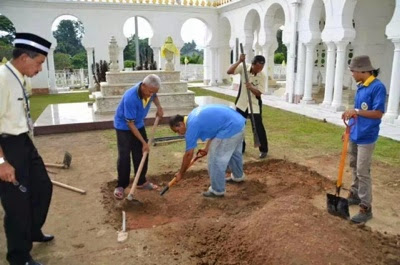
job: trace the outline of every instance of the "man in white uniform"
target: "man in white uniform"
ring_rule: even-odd
[[[47,40],[30,33],[16,33],[16,37],[14,42],[13,59],[5,65],[0,66],[0,190],[1,202],[5,213],[4,224],[8,250],[6,258],[11,265],[41,265],[33,260],[30,254],[32,247],[32,242],[45,242],[53,240],[55,236],[43,234],[41,229],[46,219],[52,195],[52,184],[46,170],[42,159],[32,141],[33,127],[30,115],[29,101],[25,87],[24,76],[33,77],[41,71],[51,44]]]

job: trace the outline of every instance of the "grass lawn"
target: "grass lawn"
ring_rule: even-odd
[[[57,94],[39,95],[34,95],[30,97],[31,111],[31,115],[34,122],[40,115],[48,105],[53,104],[67,103],[86,102],[90,101],[88,92],[84,92],[80,93]]]
[[[344,128],[331,124],[290,112],[265,106],[263,106],[263,119],[267,132],[270,148],[277,150],[284,150],[308,158],[318,155],[340,155],[342,145],[341,138]],[[33,119],[36,120],[47,105],[58,103],[84,102],[89,101],[88,93],[74,93],[70,94],[42,95],[31,96],[31,111]],[[396,166],[400,165],[400,142],[383,137],[379,137],[374,154],[374,160]],[[189,88],[199,96],[212,96],[234,102],[234,97],[229,96],[198,88]],[[156,133],[156,137],[176,135],[166,126],[159,126]],[[116,149],[115,131],[111,130],[106,132],[107,136],[110,140],[111,149]],[[249,147],[253,141],[250,123],[249,121],[246,128],[246,139]],[[172,145],[173,151],[184,151],[184,142]],[[150,137],[151,130],[150,128],[146,131]],[[249,152],[252,149],[256,152],[254,148],[248,148]]]

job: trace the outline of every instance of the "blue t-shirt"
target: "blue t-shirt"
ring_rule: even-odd
[[[375,79],[368,86],[358,85],[358,89],[356,93],[355,100],[354,108],[362,110],[380,110],[383,114],[385,111],[386,93],[386,89],[383,83],[379,80]],[[352,142],[359,144],[368,144],[373,143],[377,140],[379,133],[381,119],[374,119],[358,116],[356,120],[355,124],[351,129],[350,138]],[[351,120],[350,122],[352,123],[355,121]]]
[[[225,105],[217,105],[211,104],[195,108],[189,115],[187,120],[185,137],[186,143],[186,151],[193,149],[197,146],[197,140],[200,139],[203,141],[214,138],[225,139],[230,138],[244,129],[245,125],[245,119],[236,111]]]
[[[149,111],[151,103],[153,100],[156,94],[153,94],[150,99],[146,106],[143,106],[143,102],[139,95],[140,93],[140,89],[142,82],[140,82],[126,91],[123,96],[117,108],[114,118],[114,128],[121,130],[130,130],[127,124],[127,120],[133,120],[135,125],[138,129],[144,127],[144,119],[147,115]]]

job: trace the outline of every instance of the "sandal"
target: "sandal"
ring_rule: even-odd
[[[113,194],[116,199],[121,200],[123,199],[124,195],[124,188],[122,187],[119,187],[115,188],[115,189]]]
[[[158,190],[159,186],[148,181],[142,185],[138,185],[137,187],[138,189],[149,190]]]

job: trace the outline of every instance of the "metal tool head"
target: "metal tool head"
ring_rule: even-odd
[[[127,201],[135,203],[142,204],[142,202],[139,202],[141,201],[135,199],[132,194],[128,194],[128,196],[126,198]]]
[[[162,196],[169,190],[169,186],[168,185],[164,187],[160,193],[160,196]]]
[[[71,164],[72,160],[72,155],[68,152],[66,151],[64,155],[63,163],[64,167],[65,168],[69,168]]]
[[[335,216],[338,216],[342,218],[347,220],[350,218],[348,200],[344,198],[340,197],[335,194],[327,194],[327,209],[329,213]]]

